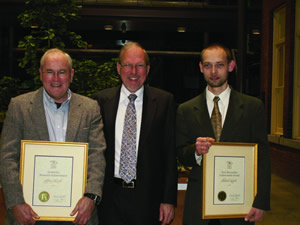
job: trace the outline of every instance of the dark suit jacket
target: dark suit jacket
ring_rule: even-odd
[[[142,117],[140,135],[140,139],[138,145],[137,172],[136,199],[132,200],[137,202],[135,208],[136,216],[148,214],[147,217],[154,217],[154,221],[158,221],[159,209],[160,203],[167,203],[176,205],[177,193],[177,176],[176,161],[175,138],[175,112],[173,96],[167,92],[151,87],[145,86],[144,91]],[[107,164],[103,193],[103,200],[100,207],[100,216],[105,216],[105,210],[113,194],[112,187],[114,179],[115,133],[115,123],[120,94],[120,87],[117,87],[104,90],[95,94],[94,98],[98,100],[104,120],[104,133],[107,143],[107,149],[105,153]]]
[[[265,124],[264,106],[262,102],[256,98],[245,95],[232,89],[230,96],[229,104],[220,139],[220,142],[235,142],[258,143],[258,179],[257,194],[253,203],[253,207],[265,210],[269,210],[270,206],[270,162],[269,149]],[[192,171],[190,173],[184,208],[184,223],[191,225],[207,224],[208,221],[201,220],[202,205],[202,166],[197,166],[195,158],[195,143],[197,137],[214,137],[214,134],[209,115],[206,100],[206,94],[205,90],[202,94],[180,105],[177,111],[176,147],[178,152],[179,159],[184,165],[192,167]],[[222,221],[222,224],[241,224],[243,219],[231,219]]]
[[[24,203],[22,188],[19,179],[19,168],[21,140],[38,140],[49,141],[49,137],[43,101],[43,87],[38,90],[22,95],[12,99],[9,105],[1,136],[0,162],[0,176],[1,184],[3,188],[5,201],[7,209],[6,220],[6,224],[12,225],[17,223],[13,216],[11,207],[15,205]],[[66,139],[67,142],[88,142],[89,146],[88,155],[88,166],[86,192],[96,194],[102,196],[102,187],[104,180],[104,171],[105,167],[104,152],[106,146],[103,131],[103,126],[99,106],[96,101],[80,95],[73,93],[70,100]],[[96,210],[88,224],[93,225],[98,225],[98,220]]]

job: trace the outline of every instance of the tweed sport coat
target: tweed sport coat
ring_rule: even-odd
[[[49,137],[43,101],[43,87],[36,91],[25,94],[11,99],[2,130],[0,154],[0,182],[2,186],[7,210],[6,215],[6,224],[13,225],[18,223],[14,218],[11,210],[13,205],[24,203],[22,188],[19,179],[20,142],[23,140],[39,140],[48,141]],[[98,103],[95,100],[73,93],[72,92],[70,102],[66,138],[66,142],[86,142],[89,144],[88,155],[88,162],[87,183],[85,193],[91,193],[102,196],[102,188],[104,180],[105,161],[104,156],[104,151],[106,147],[103,131],[103,124]],[[96,210],[95,210],[88,224],[93,225],[98,225],[98,220]]]

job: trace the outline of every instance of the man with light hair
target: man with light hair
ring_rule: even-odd
[[[104,152],[106,145],[103,132],[103,124],[99,106],[96,101],[72,92],[69,88],[74,76],[74,70],[72,67],[72,59],[68,54],[58,49],[50,49],[43,54],[40,63],[40,80],[44,86],[35,91],[21,95],[11,99],[3,126],[1,139],[0,152],[0,182],[2,185],[7,210],[6,215],[6,225],[14,225],[41,224],[45,225],[62,224],[81,224],[98,225],[97,211],[95,205],[100,203],[104,178],[105,163]],[[40,221],[36,222],[40,217],[24,199],[22,187],[19,180],[20,156],[21,140],[31,140],[61,142],[79,142],[88,143],[88,153],[87,182],[84,195],[77,203],[74,209],[70,209],[70,215],[75,217],[73,222],[51,221]]]

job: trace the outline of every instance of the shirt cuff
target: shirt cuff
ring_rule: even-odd
[[[202,155],[198,156],[195,152],[195,157],[197,165],[201,166],[202,159]]]

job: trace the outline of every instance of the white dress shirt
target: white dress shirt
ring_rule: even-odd
[[[217,96],[221,99],[218,102],[219,109],[222,117],[222,127],[223,127],[227,112],[229,103],[230,94],[231,90],[229,86],[219,95]],[[209,115],[211,117],[212,112],[214,107],[214,102],[213,100],[216,95],[215,95],[211,92],[208,89],[208,85],[206,88],[206,98]],[[195,157],[198,165],[200,166],[201,164],[202,159],[202,155],[198,156],[195,152]]]
[[[129,102],[128,96],[131,94],[125,87],[126,86],[122,85],[120,93],[120,96],[118,108],[116,119],[115,128],[115,165],[114,176],[120,178],[119,171],[120,158],[121,150],[121,144],[122,140],[123,128],[125,116],[127,106]],[[136,145],[137,143],[136,149],[136,153],[138,156],[138,145],[139,141],[141,124],[142,116],[143,98],[144,90],[144,86],[142,86],[136,93],[137,97],[134,103],[135,104],[137,120],[137,130]]]
[[[222,116],[222,125],[223,127],[224,123],[226,116],[228,108],[230,95],[231,90],[229,86],[219,95],[217,96],[221,99],[218,102],[219,109]],[[213,100],[216,95],[215,95],[207,89],[209,88],[207,86],[206,88],[206,95],[207,105],[210,117],[211,117],[212,112],[214,107],[214,103]]]

